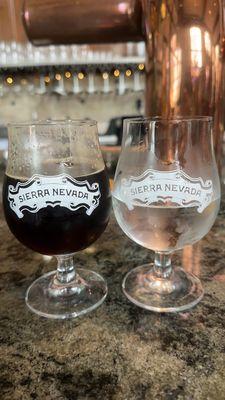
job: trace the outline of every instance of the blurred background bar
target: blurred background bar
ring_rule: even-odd
[[[5,152],[7,147],[6,132],[6,124],[9,122],[44,119],[81,118],[94,119],[99,120],[100,141],[110,167],[113,156],[107,154],[107,145],[111,150],[121,142],[123,119],[128,116],[137,116],[144,113],[145,61],[145,44],[143,40],[140,2],[135,0],[119,1],[108,2],[100,0],[96,3],[85,0],[81,2],[67,1],[63,1],[63,7],[64,13],[58,13],[57,25],[52,15],[62,6],[62,1],[34,1],[23,4],[23,0],[1,0],[0,5],[0,152]],[[56,36],[63,32],[70,36],[70,44],[54,44],[54,40],[43,40],[49,28]],[[104,31],[104,41],[114,42],[116,37],[117,44],[90,44],[92,38],[94,42],[98,41],[97,23],[93,18],[93,6],[99,12],[100,32]],[[28,37],[30,32],[37,37],[32,42],[45,45],[35,46],[30,42],[25,31],[22,15],[23,8],[26,7],[25,15]],[[75,17],[77,11],[81,12],[81,3],[84,10],[88,10],[89,20],[85,20],[86,29],[84,30],[84,19],[80,17],[79,21]],[[84,42],[84,33],[89,37],[89,44],[73,44],[72,27],[76,25],[76,34],[78,38],[75,42]],[[71,25],[64,18],[69,12]],[[127,32],[127,38],[123,33],[125,28]],[[38,28],[40,22],[43,29]]]
[[[99,120],[100,141],[105,145],[121,144],[121,128],[123,119],[128,116],[149,115],[161,115],[165,117],[180,115],[192,116],[199,115],[212,115],[214,119],[214,138],[218,164],[222,158],[222,140],[224,136],[224,103],[225,95],[224,72],[225,36],[224,25],[225,5],[224,0],[113,0],[109,1],[103,0],[24,0],[2,0],[0,4],[0,125],[4,127],[6,122],[30,119],[65,118],[90,118]]]

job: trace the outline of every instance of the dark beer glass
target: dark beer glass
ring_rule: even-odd
[[[39,278],[28,288],[26,295],[26,303],[31,310],[39,315],[51,318],[72,318],[91,311],[103,302],[107,293],[107,285],[103,278],[95,272],[85,269],[75,268],[74,261],[74,253],[89,246],[102,234],[108,223],[111,205],[111,199],[107,174],[99,145],[96,121],[71,120],[64,121],[49,121],[30,123],[25,123],[18,125],[10,124],[8,128],[9,145],[8,160],[3,191],[3,202],[6,221],[11,231],[22,244],[35,251],[45,255],[55,255],[58,262],[57,271],[50,272]]]

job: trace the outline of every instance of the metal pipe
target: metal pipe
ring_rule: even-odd
[[[51,44],[88,43],[107,43],[133,41],[138,41],[143,40],[144,36],[142,30],[142,8],[139,0],[84,0],[80,1],[68,0],[25,0],[23,14],[24,24],[28,38],[35,45]]]

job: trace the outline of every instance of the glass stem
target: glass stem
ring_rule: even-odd
[[[171,260],[171,253],[157,252],[155,253],[154,268],[154,273],[160,278],[167,278],[171,275],[172,271]]]
[[[57,269],[57,274],[56,276],[58,281],[62,284],[69,283],[74,280],[76,275],[74,263],[73,254],[69,254],[65,255],[60,255],[56,256],[58,262]]]

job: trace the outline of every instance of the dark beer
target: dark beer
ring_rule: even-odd
[[[69,254],[84,249],[94,242],[102,233],[105,229],[108,223],[111,205],[111,199],[107,175],[105,170],[85,176],[74,178],[78,181],[86,181],[91,185],[97,182],[99,186],[100,196],[98,200],[98,205],[89,216],[84,206],[82,206],[76,210],[72,210],[60,205],[52,206],[48,205],[35,212],[30,212],[29,207],[23,210],[23,217],[19,218],[10,205],[9,198],[9,185],[15,187],[20,182],[24,182],[28,180],[15,178],[6,175],[5,178],[3,192],[3,202],[6,221],[11,231],[22,244],[35,251],[46,255]],[[31,191],[31,196],[45,196],[41,191],[37,192]],[[62,192],[65,196],[71,192],[65,190]],[[82,197],[82,193],[78,192],[77,197]],[[21,201],[23,201],[25,195],[21,195]],[[28,200],[30,195],[26,194]]]

